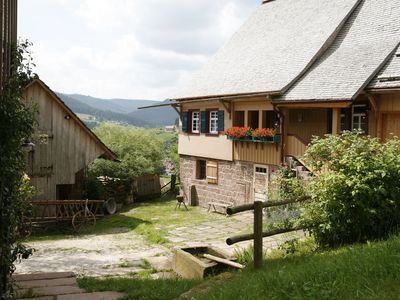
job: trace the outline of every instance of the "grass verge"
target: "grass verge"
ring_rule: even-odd
[[[358,245],[331,250],[311,253],[306,249],[289,256],[285,251],[280,251],[280,258],[270,258],[265,261],[262,269],[256,270],[249,266],[243,271],[238,273],[230,280],[221,285],[210,290],[207,294],[195,296],[191,299],[309,299],[400,299],[400,236],[395,236],[386,241],[374,242],[363,245]]]
[[[167,279],[163,280],[141,279],[130,278],[112,277],[108,278],[82,278],[78,279],[79,286],[85,289],[89,292],[102,291],[115,291],[127,293],[129,295],[125,299],[145,300],[156,299],[164,299],[162,300],[174,299],[201,282],[198,280],[187,280]]]

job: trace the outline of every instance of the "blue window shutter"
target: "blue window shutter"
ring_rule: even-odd
[[[206,111],[201,111],[201,118],[200,122],[201,128],[201,133],[206,133],[207,131],[207,122]]]
[[[182,115],[182,132],[188,132],[188,112],[183,112]]]
[[[222,110],[223,111],[218,111],[218,131],[224,131],[224,111]]]

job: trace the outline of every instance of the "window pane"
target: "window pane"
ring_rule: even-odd
[[[199,133],[200,119],[200,112],[192,112],[192,132],[195,133]]]
[[[213,134],[218,134],[218,111],[210,111],[210,123],[209,132]]]

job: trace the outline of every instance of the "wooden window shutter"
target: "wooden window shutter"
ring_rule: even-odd
[[[184,133],[188,132],[188,112],[183,112],[182,115],[182,132],[186,132]]]
[[[210,184],[218,184],[218,162],[216,161],[211,160],[207,160],[207,182]]]
[[[201,127],[201,133],[206,133],[207,131],[207,122],[206,111],[201,111],[200,125]]]
[[[222,110],[220,111],[218,111],[218,131],[220,132],[224,131],[224,111]]]

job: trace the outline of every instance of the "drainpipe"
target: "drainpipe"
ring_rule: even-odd
[[[283,165],[284,159],[284,145],[286,141],[285,140],[285,132],[284,127],[285,117],[284,115],[277,106],[276,104],[273,104],[273,108],[275,113],[277,113],[279,118],[280,124],[279,123],[281,135],[281,162]]]

